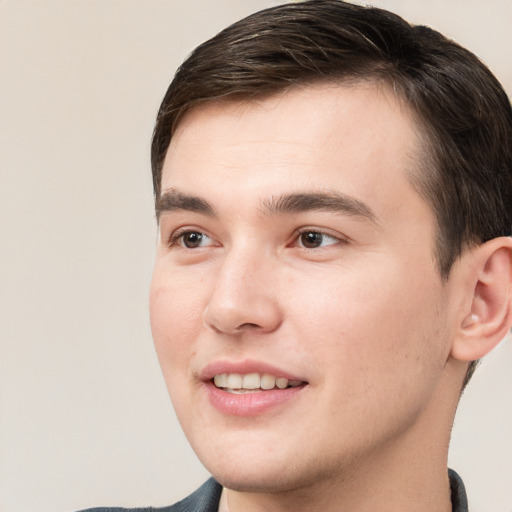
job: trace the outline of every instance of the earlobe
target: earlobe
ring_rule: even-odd
[[[469,306],[465,312],[452,345],[451,356],[459,361],[473,361],[481,358],[491,351],[506,335],[512,324],[512,239],[508,237],[501,237],[489,241],[481,245],[471,252],[471,262],[468,266],[468,281],[472,285],[467,289],[471,296],[471,300],[467,302]]]

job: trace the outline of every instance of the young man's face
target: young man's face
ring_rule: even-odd
[[[342,476],[348,470],[394,453],[398,458],[405,443],[414,446],[416,437],[428,438],[434,409],[442,393],[443,369],[449,356],[452,307],[450,282],[442,284],[434,257],[435,221],[432,213],[407,178],[420,162],[417,131],[407,112],[384,87],[366,86],[319,86],[294,89],[269,99],[240,103],[228,102],[201,106],[184,116],[171,143],[163,169],[160,234],[151,292],[151,321],[156,348],[171,398],[184,431],[203,464],[226,486],[242,490],[284,490]]]

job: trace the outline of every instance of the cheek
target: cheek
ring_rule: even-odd
[[[309,332],[307,343],[313,347],[320,364],[329,365],[333,370],[328,377],[342,385],[346,384],[346,390],[355,389],[354,382],[360,381],[361,386],[382,385],[387,381],[405,380],[428,370],[442,369],[445,356],[442,307],[443,297],[441,286],[437,280],[417,273],[408,275],[389,264],[380,270],[376,265],[368,266],[365,272],[340,272],[337,279],[322,279],[306,284],[303,289],[290,294],[291,297],[307,297],[307,299],[295,299],[296,320],[303,332]]]
[[[202,326],[202,301],[197,287],[189,283],[182,282],[178,275],[169,276],[161,272],[156,267],[152,280],[150,292],[150,321],[153,338],[156,350],[166,381],[176,374],[176,370],[183,370],[187,368],[186,362],[192,356],[194,348],[193,340]]]

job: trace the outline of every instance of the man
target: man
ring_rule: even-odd
[[[160,107],[153,139],[152,164],[160,236],[151,291],[151,321],[156,350],[177,416],[195,452],[214,478],[187,499],[162,511],[430,511],[443,512],[468,510],[461,478],[446,469],[451,426],[460,394],[479,360],[501,341],[512,325],[512,112],[506,95],[492,74],[471,53],[427,27],[411,26],[392,13],[333,0],[319,0],[281,6],[246,17],[196,49],[179,69]]]

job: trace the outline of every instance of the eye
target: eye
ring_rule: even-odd
[[[176,233],[171,239],[170,244],[171,246],[177,244],[181,246],[189,249],[193,249],[197,248],[210,246],[214,245],[213,240],[207,235],[199,231],[187,230],[189,231],[180,232]]]
[[[298,237],[297,242],[301,247],[308,249],[313,249],[327,246],[332,245],[339,243],[339,240],[333,237],[321,232],[312,230],[307,230],[300,233]]]

